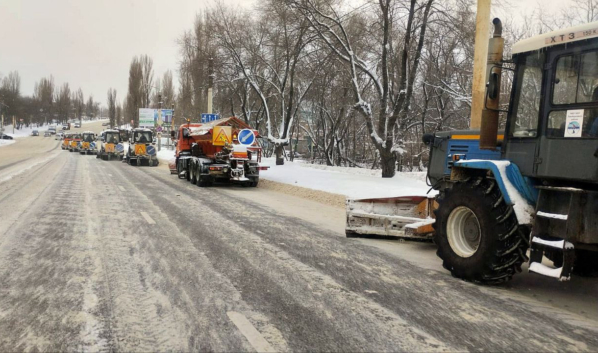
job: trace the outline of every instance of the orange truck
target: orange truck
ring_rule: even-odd
[[[176,173],[180,178],[185,178],[192,183],[202,187],[211,185],[215,182],[220,181],[232,182],[254,187],[259,184],[259,171],[269,168],[265,166],[260,166],[262,149],[258,142],[258,131],[252,129],[243,121],[235,117],[231,117],[200,124],[182,124],[177,131],[172,133],[172,137],[176,142],[176,159],[171,166],[172,172]]]

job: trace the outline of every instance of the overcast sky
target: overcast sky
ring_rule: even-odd
[[[168,69],[172,70],[176,81],[178,51],[177,40],[183,32],[192,28],[195,15],[211,0],[0,0],[0,76],[17,69],[22,79],[21,91],[23,95],[31,95],[36,80],[53,74],[56,83],[69,82],[71,89],[82,88],[86,99],[91,94],[104,105],[108,88],[113,87],[117,89],[117,99],[122,102],[127,90],[129,65],[133,56],[148,53],[153,59],[156,76],[160,76]],[[530,10],[537,4],[536,0],[510,0],[518,7],[518,13]],[[221,0],[227,3],[236,4],[250,8],[255,0]],[[568,0],[542,0],[550,8],[556,8],[555,4]]]

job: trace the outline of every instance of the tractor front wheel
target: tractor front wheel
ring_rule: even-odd
[[[505,203],[502,193],[494,179],[480,177],[464,181],[459,181],[452,188],[444,190],[438,199],[439,208],[435,211],[436,218],[434,239],[438,247],[437,254],[443,261],[443,266],[458,278],[479,283],[496,284],[510,280],[515,273],[521,271],[521,264],[528,260],[525,254],[529,246],[528,235],[518,223],[512,206]]]

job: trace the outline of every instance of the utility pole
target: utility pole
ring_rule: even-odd
[[[174,147],[174,142],[172,138],[172,131],[176,131],[175,128],[175,104],[173,103],[171,104],[172,114],[172,118],[170,128],[171,133],[170,134],[169,139],[170,137],[169,144],[170,145]]]
[[[213,81],[214,77],[213,68],[213,58],[209,58],[208,61],[208,69],[209,73],[208,80],[208,94],[207,109],[207,113],[211,115],[213,111],[212,107],[213,101]]]
[[[158,103],[159,107],[158,112],[158,151],[162,150],[161,149],[161,139],[162,119],[162,97],[160,92],[158,95]]]
[[[477,0],[476,29],[475,38],[473,76],[472,89],[472,99],[470,121],[470,129],[481,129],[481,119],[485,93],[487,75],[486,70],[488,51],[490,16],[491,0]]]

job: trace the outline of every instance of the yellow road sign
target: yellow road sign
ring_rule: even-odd
[[[216,146],[224,146],[226,142],[231,143],[232,143],[232,127],[230,126],[216,126],[213,130],[213,145]]]
[[[145,144],[136,144],[135,147],[135,154],[138,155],[145,155],[146,153],[146,148]]]

